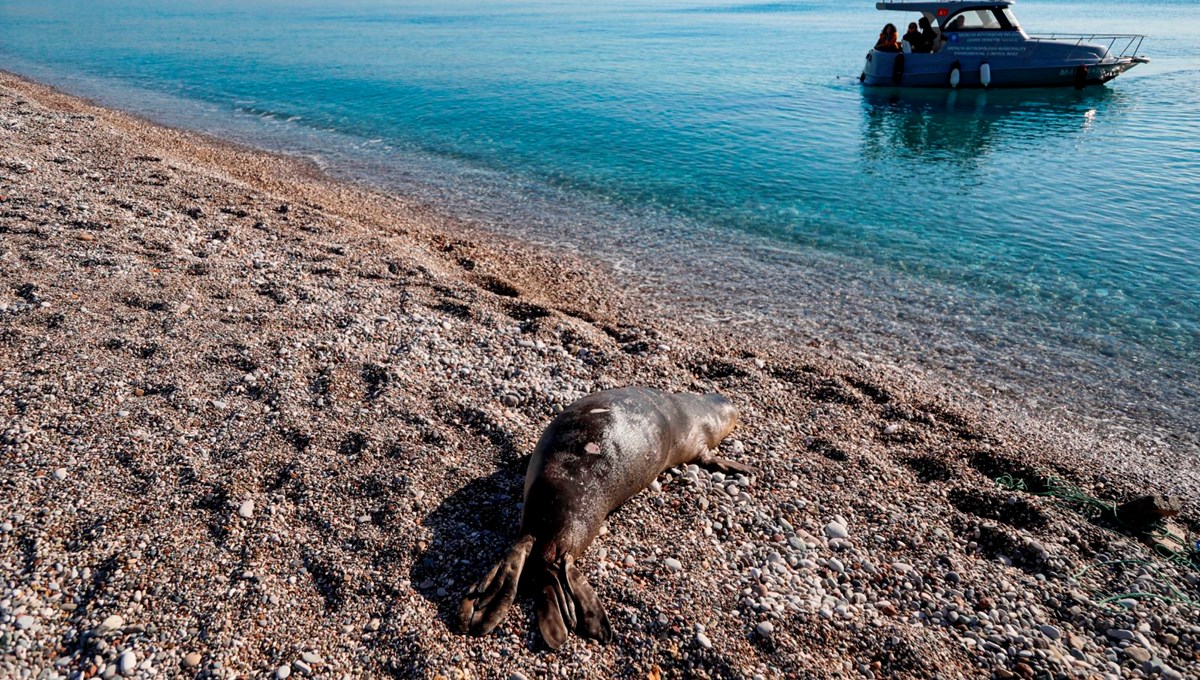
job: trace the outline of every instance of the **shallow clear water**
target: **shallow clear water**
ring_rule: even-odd
[[[1200,394],[1200,21],[1194,2],[1029,0],[1015,9],[1029,31],[1151,33],[1143,51],[1154,59],[1104,87],[1084,91],[910,92],[863,90],[854,79],[881,23],[911,18],[874,11],[873,2],[745,2],[621,0],[601,7],[581,2],[284,1],[0,0],[0,66],[157,118],[316,158],[332,171],[404,190],[495,228],[600,254],[676,309],[841,344],[966,375],[976,384],[1101,419],[1119,418],[1157,436],[1196,442]]]

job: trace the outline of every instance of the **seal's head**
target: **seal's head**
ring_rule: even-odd
[[[715,449],[732,431],[737,423],[739,415],[738,410],[729,399],[719,394],[709,393],[702,395],[687,394],[678,396],[691,398],[691,414],[709,449]]]

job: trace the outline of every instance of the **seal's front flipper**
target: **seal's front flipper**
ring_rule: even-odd
[[[534,537],[525,535],[511,548],[507,556],[493,567],[482,580],[470,588],[460,608],[461,623],[464,630],[474,635],[484,635],[494,630],[504,616],[514,600],[524,564],[534,544]]]
[[[605,609],[581,571],[576,567],[572,558],[568,556],[565,560],[564,572],[576,605],[577,622],[575,628],[580,635],[605,642],[612,641],[612,630]]]
[[[707,450],[698,457],[695,462],[699,466],[719,471],[728,474],[733,474],[740,473],[746,475],[758,475],[759,471],[755,468],[735,461],[714,455],[711,450]]]

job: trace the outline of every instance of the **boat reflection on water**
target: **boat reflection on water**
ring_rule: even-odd
[[[990,154],[998,151],[1019,152],[1084,133],[1096,119],[1121,114],[1126,107],[1127,96],[1118,91],[1105,88],[1081,91],[1069,90],[932,90],[889,88],[865,88],[861,91],[863,112],[862,157],[868,164],[867,171],[895,174],[897,160],[905,160],[915,167],[930,163],[951,165],[967,170],[985,165]]]

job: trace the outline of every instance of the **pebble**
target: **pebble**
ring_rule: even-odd
[[[829,523],[825,526],[824,531],[827,537],[837,539],[845,539],[849,538],[849,533],[847,528],[843,525],[835,521]]]
[[[309,664],[315,665],[323,663],[323,659],[317,652],[307,651],[301,654],[301,660]]]
[[[712,649],[713,646],[711,641],[708,637],[704,632],[696,632],[696,641],[702,648],[707,649]]]
[[[69,471],[65,468],[57,468],[53,473],[53,479],[60,481],[66,479]]]
[[[299,659],[292,662],[292,668],[299,673],[306,676],[311,675],[312,671],[312,667],[302,659]]]
[[[125,650],[119,655],[117,662],[117,671],[122,675],[131,675],[137,666],[137,658],[135,653],[131,650]]]
[[[278,667],[275,672],[275,677],[279,680],[283,680],[287,678],[291,675],[292,669],[290,665],[285,664]]]
[[[1118,640],[1132,640],[1134,636],[1134,632],[1124,629],[1108,629],[1105,634],[1111,638]]]
[[[770,638],[774,630],[774,625],[768,621],[763,621],[758,623],[755,629],[758,635],[763,638]]]
[[[119,615],[111,615],[105,619],[94,631],[96,635],[104,635],[121,628],[124,624],[124,619]]]
[[[183,665],[188,668],[195,668],[199,666],[202,660],[202,655],[197,652],[191,652],[186,655],[183,660]]]
[[[528,680],[527,676],[520,672],[514,672],[509,676],[509,680]]]
[[[371,618],[365,626],[364,629],[368,632],[375,632],[379,630],[381,626],[381,619],[377,618]]]
[[[1124,650],[1124,654],[1130,658],[1140,663],[1143,663],[1150,660],[1151,656],[1150,652],[1139,646],[1130,646]]]
[[[1061,633],[1059,629],[1052,625],[1044,624],[1039,626],[1039,629],[1045,637],[1051,640],[1059,640]]]
[[[22,615],[17,617],[16,622],[17,629],[26,630],[32,627],[35,623],[34,617],[27,615]]]
[[[677,573],[682,570],[682,566],[681,562],[677,559],[673,558],[666,558],[663,562],[666,567],[671,571]]]
[[[255,510],[255,505],[253,500],[245,500],[240,505],[238,509],[238,515],[243,518],[248,519],[253,517]]]

